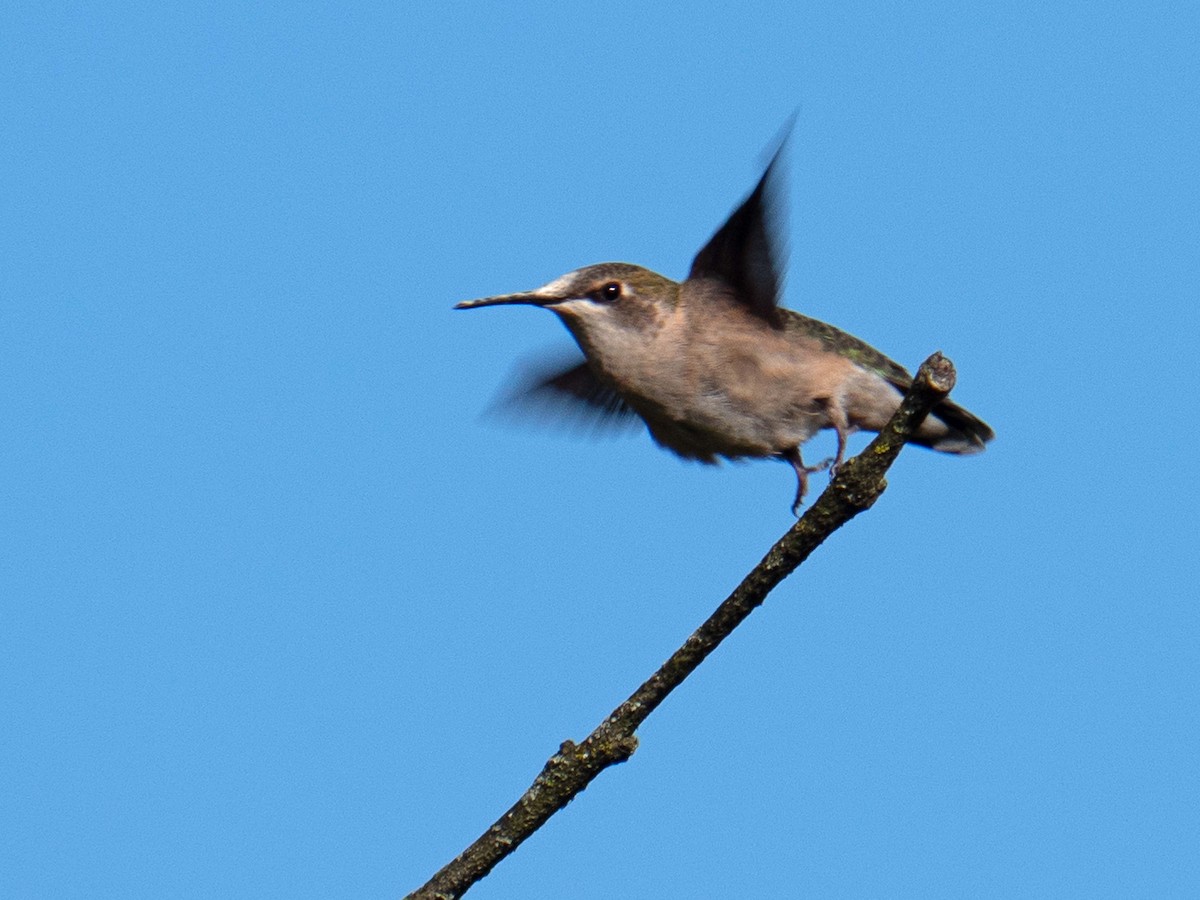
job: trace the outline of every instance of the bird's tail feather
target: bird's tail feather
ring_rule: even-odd
[[[930,419],[936,419],[948,429],[948,433],[942,429],[929,429],[929,422],[913,437],[912,442],[943,452],[958,454],[968,454],[981,452],[987,442],[995,437],[994,431],[985,423],[974,415],[951,401],[947,400],[935,407],[930,415]],[[929,435],[926,430],[937,432]]]

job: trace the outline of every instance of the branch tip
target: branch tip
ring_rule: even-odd
[[[914,383],[919,386],[942,396],[948,395],[956,384],[956,371],[952,362],[939,351],[930,356],[919,368]]]

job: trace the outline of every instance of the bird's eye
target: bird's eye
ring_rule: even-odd
[[[620,284],[616,282],[610,282],[601,287],[598,292],[599,299],[610,302],[617,300],[621,295],[622,290]]]

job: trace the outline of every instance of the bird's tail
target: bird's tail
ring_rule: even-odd
[[[929,417],[912,440],[916,443],[945,453],[966,454],[981,452],[987,443],[995,437],[994,431],[979,418],[947,399],[934,408]]]

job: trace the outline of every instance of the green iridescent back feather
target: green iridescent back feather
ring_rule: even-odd
[[[911,385],[912,377],[907,370],[865,342],[827,323],[808,317],[789,309],[780,308],[779,312],[784,316],[784,330],[799,331],[820,341],[824,348],[843,356],[862,367],[875,372],[902,390],[906,390]]]

